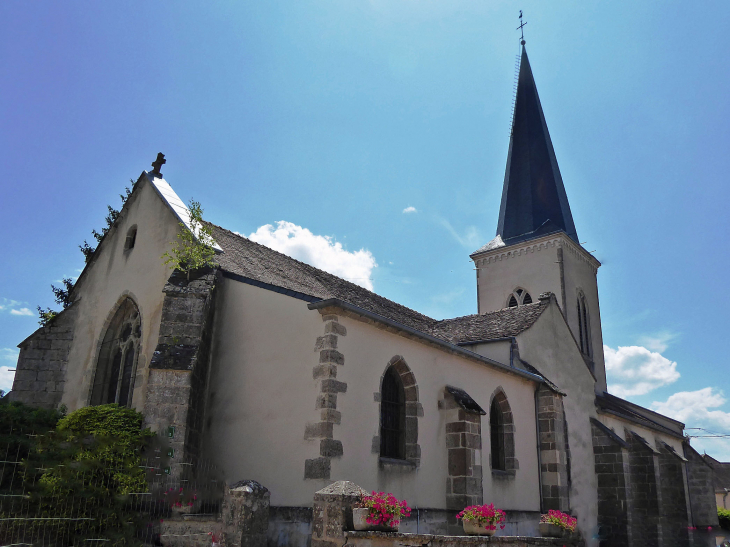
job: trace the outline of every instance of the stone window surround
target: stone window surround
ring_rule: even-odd
[[[515,445],[514,440],[515,428],[513,416],[506,394],[503,388],[500,386],[495,389],[490,398],[489,408],[491,413],[492,404],[495,398],[502,414],[503,422],[503,431],[504,437],[503,444],[505,455],[505,470],[492,469],[491,452],[491,427],[489,432],[490,438],[490,442],[486,444],[490,448],[489,461],[489,465],[493,478],[506,478],[513,479],[520,466],[515,454]]]
[[[128,298],[135,305],[139,318],[140,331],[144,334],[144,320],[142,312],[135,294],[125,289],[112,307],[100,331],[94,354],[93,367],[87,372],[89,381],[87,399],[87,407],[91,405],[95,381],[105,335],[117,312]],[[135,382],[138,371],[139,362],[145,363],[145,360],[142,354],[142,341],[140,341],[136,357],[133,366],[129,389],[128,402],[128,406],[133,407],[132,403],[134,392]]]
[[[372,444],[372,453],[378,454],[381,469],[388,471],[410,470],[420,467],[421,450],[418,440],[418,418],[423,416],[423,408],[419,400],[418,386],[414,375],[402,355],[395,355],[388,362],[379,380],[379,390],[374,393],[374,400],[378,405],[378,420],[380,420],[381,412],[380,405],[383,380],[388,370],[393,367],[399,375],[404,389],[405,397],[405,459],[401,460],[380,457],[380,424],[378,424],[378,434],[373,437]]]

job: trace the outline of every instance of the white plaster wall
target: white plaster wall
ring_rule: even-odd
[[[548,291],[561,295],[560,274],[557,259],[557,237],[531,245],[526,244],[503,248],[488,254],[492,261],[476,259],[479,306],[479,314],[506,308],[510,296],[515,288],[521,287],[529,292],[535,303],[540,293]]]
[[[319,388],[311,373],[318,362],[320,353],[314,351],[316,339],[324,333],[324,325],[318,312],[308,310],[307,302],[240,282],[224,278],[218,286],[210,373],[203,447],[205,457],[211,459],[222,471],[227,482],[248,479],[257,480],[271,491],[271,505],[288,506],[310,506],[314,492],[324,486],[320,481],[304,481],[304,459],[319,457],[319,441],[304,441],[305,423],[319,420],[315,405]]]
[[[592,352],[592,356],[595,366],[594,372],[597,380],[595,389],[598,394],[606,391],[606,381],[598,289],[596,274],[592,266],[581,256],[581,252],[572,248],[572,245],[565,245],[563,254],[566,296],[566,317],[569,325],[577,340],[579,340],[579,333],[577,303],[578,294],[581,289],[585,295],[589,317]]]
[[[615,432],[621,439],[626,440],[625,430],[628,429],[643,437],[655,450],[658,450],[657,439],[671,446],[678,454],[683,455],[682,439],[653,430],[609,414],[599,414],[598,418],[600,422]]]
[[[597,417],[595,406],[594,380],[585,364],[555,301],[551,303],[532,327],[517,337],[521,358],[539,370],[544,376],[557,385],[559,389],[567,394],[563,401],[568,427],[568,436],[571,455],[571,479],[570,504],[572,513],[578,517],[578,525],[586,539],[595,536],[597,520],[597,483],[595,474],[590,417]],[[592,540],[587,539],[590,546]]]
[[[468,350],[474,352],[508,366],[510,365],[510,359],[511,341],[509,340],[463,346]]]
[[[127,201],[115,225],[106,236],[94,262],[83,274],[77,283],[75,291],[80,298],[74,338],[69,355],[67,373],[62,402],[71,411],[87,405],[96,364],[99,341],[103,337],[105,324],[115,306],[127,290],[137,304],[141,313],[142,341],[134,382],[132,406],[141,412],[144,406],[149,361],[157,344],[164,295],[162,290],[171,270],[162,263],[161,255],[169,249],[178,232],[177,219],[144,176],[133,194]],[[136,242],[133,249],[125,251],[124,246],[128,229],[137,224]]]
[[[488,410],[491,396],[499,386],[505,391],[513,412],[515,424],[515,448],[520,467],[513,479],[493,481],[489,465],[489,429],[487,416],[482,417],[482,456],[484,501],[508,510],[539,510],[539,494],[536,443],[534,395],[535,386],[533,382],[457,356],[351,318],[341,317],[339,322],[347,327],[347,337],[340,337],[339,348],[346,358],[337,378],[348,383],[347,393],[338,397],[338,408],[342,413],[342,426],[335,426],[335,437],[343,442],[344,458],[332,461],[332,480],[351,480],[369,490],[388,491],[407,500],[414,507],[445,508],[446,499],[447,455],[445,440],[445,411],[438,410],[438,401],[445,385],[452,385],[466,390],[482,408]],[[379,454],[372,452],[372,438],[379,434],[379,406],[374,397],[380,388],[380,380],[390,359],[396,355],[402,355],[415,377],[424,414],[419,420],[418,442],[421,448],[420,469],[400,472],[386,471],[379,468]]]

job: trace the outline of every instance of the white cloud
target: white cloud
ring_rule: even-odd
[[[316,235],[307,229],[286,221],[278,221],[275,227],[269,224],[260,227],[254,232],[248,236],[249,239],[316,267],[348,280],[369,290],[373,290],[372,271],[377,265],[375,258],[369,250],[362,249],[352,252],[345,250],[342,245],[331,236]]]
[[[670,384],[678,380],[681,375],[676,371],[677,363],[669,360],[657,352],[653,352],[643,346],[621,346],[616,350],[604,344],[604,351],[609,390],[613,394],[620,397],[645,394],[659,387]]]
[[[417,209],[416,208],[412,206],[409,206],[404,209],[403,210],[402,212],[406,214],[411,213],[417,213]]]
[[[11,315],[22,316],[34,316],[35,314],[28,308],[22,308],[18,309],[12,309],[10,312]]]
[[[695,391],[687,392],[678,392],[670,396],[663,402],[656,401],[649,405],[651,409],[685,423],[687,428],[703,428],[699,429],[686,429],[687,434],[701,436],[691,440],[692,447],[701,452],[705,451],[717,459],[724,461],[730,460],[730,439],[718,437],[701,437],[705,435],[722,434],[730,434],[730,413],[717,409],[727,402],[722,391],[709,387]]]
[[[469,226],[463,235],[458,233],[446,219],[438,218],[439,224],[445,228],[462,246],[473,249],[480,245],[481,237],[476,227],[474,226]]]
[[[678,334],[666,331],[650,335],[639,336],[638,343],[652,351],[663,352],[668,348],[671,341],[677,338]]]
[[[9,367],[5,366],[0,366],[0,390],[7,392],[11,390],[15,373],[14,371],[9,370]]]

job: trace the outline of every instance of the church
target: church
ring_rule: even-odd
[[[610,394],[606,381],[597,275],[601,263],[581,246],[523,41],[516,98],[496,237],[470,255],[476,270],[476,314],[439,321],[212,224],[216,265],[187,279],[160,260],[184,225],[194,231],[188,209],[163,177],[160,162],[141,174],[120,214],[88,262],[71,293],[73,304],[22,342],[11,399],[38,406],[75,408],[115,402],[142,411],[149,426],[170,438],[173,473],[184,473],[183,466],[202,459],[213,461],[228,482],[255,479],[271,491],[269,544],[306,546],[311,529],[312,494],[337,480],[349,480],[368,490],[391,492],[415,509],[401,531],[444,534],[454,530],[454,513],[472,504],[493,503],[508,513],[503,535],[537,535],[539,515],[555,508],[575,516],[587,546],[702,546],[712,539],[696,528],[717,525],[711,468],[684,437],[684,424]]]

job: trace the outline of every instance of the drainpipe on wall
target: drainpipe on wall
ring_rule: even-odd
[[[539,502],[541,515],[544,511],[543,502],[542,479],[541,474],[542,469],[541,460],[540,438],[539,427],[539,415],[538,390],[541,384],[536,384],[534,395],[535,411],[535,417],[537,457],[538,469]]]

